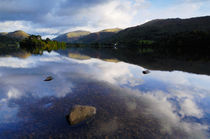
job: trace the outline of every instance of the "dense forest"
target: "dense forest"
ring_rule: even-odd
[[[36,35],[32,35],[27,38],[21,41],[20,42],[20,48],[25,50],[31,53],[36,54],[42,54],[45,50],[49,52],[53,50],[64,49],[65,49],[66,45],[64,42],[61,42],[53,41],[48,38],[46,40],[42,40],[41,37],[42,36]]]
[[[155,43],[154,43],[152,47],[155,51],[156,53],[169,57],[184,57],[190,60],[196,60],[194,59],[205,60],[209,60],[210,58],[209,51],[210,53],[210,31],[205,31],[207,32],[201,31],[194,31],[190,32],[185,32],[179,33],[172,35],[166,36]]]
[[[121,44],[118,45],[118,49],[122,48],[125,50],[130,51],[130,54],[133,54],[133,56],[138,55],[149,55],[161,58],[174,58],[178,59],[195,60],[210,60],[210,54],[209,56],[210,48],[210,31],[191,31],[189,32],[182,32],[174,34],[162,36],[161,38],[154,40],[136,40],[131,43],[124,46]]]

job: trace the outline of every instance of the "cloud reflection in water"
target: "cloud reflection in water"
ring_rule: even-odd
[[[45,52],[43,56],[32,56],[26,59],[20,59],[12,57],[4,58],[0,58],[0,83],[1,87],[0,92],[0,123],[14,122],[15,116],[18,112],[19,106],[10,106],[11,101],[31,97],[40,99],[51,96],[59,98],[64,98],[73,92],[72,90],[77,87],[78,83],[82,81],[91,81],[106,82],[112,85],[112,88],[114,88],[124,96],[125,101],[128,111],[134,111],[138,106],[135,101],[127,101],[126,96],[131,96],[141,102],[144,107],[144,115],[152,115],[159,120],[162,126],[161,132],[165,132],[172,135],[179,131],[183,131],[191,137],[197,138],[198,137],[207,138],[207,132],[210,122],[201,120],[210,114],[206,109],[202,107],[203,99],[210,107],[210,101],[204,98],[209,97],[210,88],[207,83],[210,83],[210,76],[198,75],[181,72],[170,72],[152,71],[151,74],[145,75],[141,74],[144,68],[122,62],[115,63],[102,61],[98,59],[78,60],[73,59],[60,55],[55,52],[49,54]],[[148,91],[144,90],[141,88],[157,80],[159,83]],[[43,79],[49,75],[53,76],[55,78],[50,82],[43,82]],[[165,89],[159,89],[158,85],[165,86]]]

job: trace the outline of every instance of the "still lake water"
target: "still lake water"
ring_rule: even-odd
[[[187,138],[204,139],[210,137],[210,76],[194,74],[180,71],[174,71],[172,72],[152,70],[151,73],[146,75],[142,74],[143,67],[127,63],[114,60],[104,60],[83,56],[79,59],[73,59],[78,55],[62,55],[57,52],[45,53],[42,55],[32,55],[26,58],[8,57],[0,57],[0,138],[54,138],[153,138]],[[72,128],[66,120],[65,116],[69,114],[71,107],[77,104],[94,106],[98,109],[95,119],[87,125]],[[53,76],[54,80],[47,82],[42,81],[48,76]]]

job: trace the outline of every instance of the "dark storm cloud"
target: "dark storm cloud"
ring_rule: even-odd
[[[58,13],[57,13],[59,16],[73,14],[77,13],[82,9],[91,7],[95,6],[99,4],[105,3],[109,1],[112,1],[110,0],[87,0],[89,1],[85,0],[66,0],[66,1],[61,3],[59,9]]]
[[[82,9],[91,7],[108,1],[110,0],[58,0],[1,0],[0,3],[0,21],[8,21],[8,20],[12,21],[19,20],[26,21],[30,21],[37,24],[42,24],[42,26],[49,27],[63,25],[74,25],[76,21],[73,20],[75,20]]]
[[[40,0],[30,0],[32,1],[24,0],[1,0],[0,3],[0,13],[1,21],[4,20],[29,20],[36,19],[39,17],[37,16],[42,16],[46,14],[52,10],[55,6],[54,1],[56,0],[44,0],[46,1]]]

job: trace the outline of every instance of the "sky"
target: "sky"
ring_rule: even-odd
[[[142,24],[153,19],[172,18],[187,18],[199,16],[205,16],[210,15],[210,0],[0,0],[0,32],[11,32],[17,30],[22,30],[30,34],[38,34],[43,36],[52,38],[60,34],[72,31],[79,30],[86,30],[94,32],[104,29],[117,27],[121,28],[125,28],[133,26]]]

